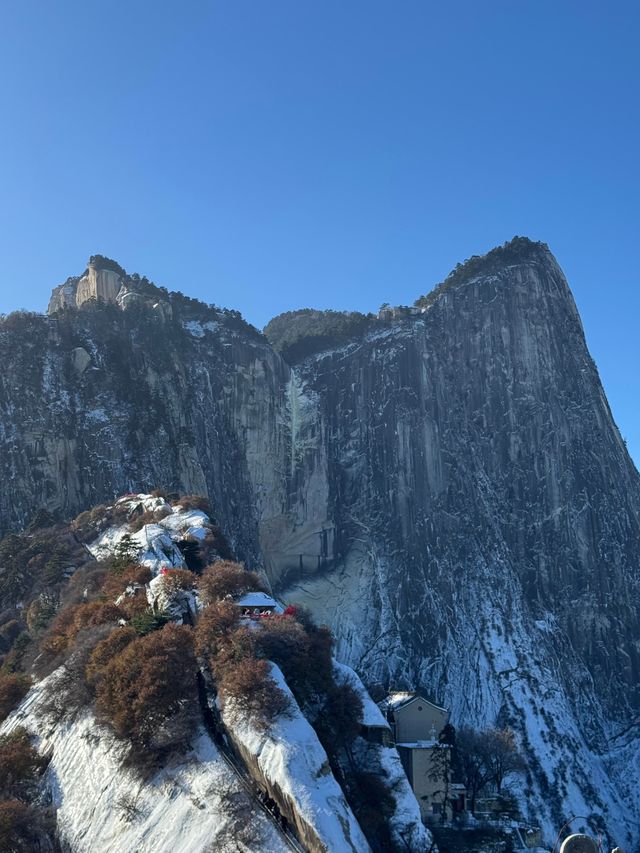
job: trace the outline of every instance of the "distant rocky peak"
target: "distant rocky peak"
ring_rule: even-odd
[[[448,274],[446,278],[426,294],[421,296],[415,301],[414,306],[422,308],[429,307],[435,300],[450,288],[471,280],[481,275],[488,275],[498,272],[504,273],[506,269],[515,265],[546,264],[557,264],[547,244],[524,237],[516,236],[511,240],[492,249],[484,255],[474,255],[459,264]]]
[[[126,274],[125,270],[116,262],[101,255],[92,255],[82,276],[69,278],[64,284],[54,288],[48,307],[48,315],[66,308],[78,308],[91,300],[97,300],[109,304],[116,304],[118,295],[122,287]]]

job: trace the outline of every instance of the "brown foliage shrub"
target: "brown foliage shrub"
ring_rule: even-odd
[[[15,799],[0,802],[0,852],[5,853],[14,853],[14,851],[28,850],[27,844],[30,838],[31,810],[27,805]]]
[[[215,657],[220,651],[230,633],[237,628],[240,620],[239,608],[230,602],[223,601],[213,603],[204,609],[200,615],[195,631],[195,639],[197,652],[207,658]]]
[[[234,561],[234,553],[225,535],[217,524],[212,524],[205,537],[203,544],[203,548],[209,555],[216,554],[224,560]]]
[[[95,601],[86,603],[75,604],[62,610],[54,619],[47,634],[41,643],[40,647],[44,657],[40,662],[40,670],[43,671],[54,662],[58,662],[59,658],[72,649],[75,640],[80,631],[101,625],[115,624],[125,616],[125,612],[114,604]]]
[[[96,709],[100,718],[111,726],[118,736],[128,739],[133,747],[131,757],[134,763],[140,762],[146,752],[160,754],[187,741],[195,725],[195,711],[197,707],[196,674],[197,665],[194,652],[192,630],[172,623],[146,636],[133,640],[101,670],[96,689]]]
[[[82,603],[93,599],[99,595],[106,576],[108,572],[108,565],[103,562],[93,561],[76,570],[63,589],[62,596],[65,606]]]
[[[316,731],[321,742],[329,756],[333,756],[342,748],[349,746],[360,732],[363,707],[360,697],[350,685],[346,684],[341,685],[333,684],[324,692],[324,699],[321,711],[318,715],[315,724]]]
[[[138,533],[145,525],[157,523],[171,514],[171,510],[167,505],[154,510],[147,510],[136,516],[130,521],[129,525],[131,533]]]
[[[32,745],[27,731],[23,728],[16,728],[9,734],[0,736],[0,798],[7,799],[13,797],[19,797],[23,799],[28,796],[33,789],[39,776],[46,766],[46,759],[40,757]]]
[[[256,657],[256,633],[242,626],[228,632],[225,637],[225,641],[220,646],[218,653],[210,661],[213,673],[218,680],[222,680],[227,670],[247,659]]]
[[[103,624],[81,630],[77,635],[72,653],[57,670],[54,676],[46,685],[42,713],[53,722],[73,719],[79,711],[91,705],[93,700],[93,690],[86,677],[86,668],[96,646],[107,637],[114,628],[111,624]]]
[[[295,619],[285,615],[281,616],[274,615],[261,622],[261,630],[256,633],[256,643],[262,655],[278,664],[282,670],[289,686],[299,702],[303,704],[315,694],[329,690],[333,684],[332,665],[332,654],[333,639],[329,630],[325,627],[307,629]]]
[[[138,635],[134,629],[128,626],[123,626],[115,629],[103,640],[98,643],[91,654],[85,669],[86,679],[90,685],[95,685],[100,678],[103,671]]]
[[[93,601],[72,606],[58,614],[51,627],[51,635],[63,635],[69,644],[82,629],[110,623],[116,623],[123,618],[123,614],[119,607],[112,603]]]
[[[124,592],[128,586],[143,585],[149,583],[153,576],[152,572],[148,567],[135,564],[128,567],[120,574],[107,574],[102,585],[102,592],[105,597],[111,600],[116,598]]]
[[[212,509],[208,498],[196,495],[186,495],[181,497],[174,503],[174,507],[179,505],[184,511],[195,510],[199,510],[210,516],[212,515]]]
[[[260,630],[256,632],[256,644],[262,656],[277,663],[282,670],[289,686],[297,697],[304,687],[313,664],[312,655],[312,645],[309,636],[301,625],[293,619],[286,617],[272,616],[260,622]]]
[[[136,590],[132,595],[127,594],[119,603],[119,607],[130,621],[149,610],[149,606],[145,590],[141,588]]]
[[[21,675],[13,673],[4,673],[0,672],[0,721],[4,720],[19,704],[29,690],[29,682],[27,678]]]
[[[263,585],[259,577],[256,573],[245,570],[241,564],[229,561],[220,561],[206,568],[198,582],[201,597],[205,604],[223,599],[228,595],[233,597],[249,591],[256,591],[263,590]]]
[[[0,853],[32,853],[38,850],[53,850],[57,847],[53,839],[55,825],[52,815],[35,806],[29,806],[15,799],[11,799],[0,803]]]
[[[162,575],[162,582],[165,592],[170,595],[181,590],[192,590],[196,587],[198,580],[196,575],[192,572],[186,569],[166,569]]]
[[[89,541],[107,529],[112,522],[113,514],[110,508],[105,505],[99,505],[90,510],[80,513],[71,523],[72,528],[81,541]]]
[[[267,724],[289,708],[289,698],[276,684],[270,676],[270,668],[267,661],[248,657],[236,664],[225,668],[223,678],[218,682],[219,692],[223,705],[231,700],[234,706],[252,715]]]

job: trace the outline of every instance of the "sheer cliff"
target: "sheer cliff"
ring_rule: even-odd
[[[283,352],[232,314],[162,291],[123,273],[114,304],[101,304],[98,292],[77,308],[78,279],[70,279],[48,316],[10,315],[0,326],[0,350],[5,368],[0,379],[0,470],[6,487],[0,495],[0,526],[24,523],[44,504],[67,516],[118,493],[159,486],[209,494],[239,555],[251,566],[261,565],[283,598],[306,602],[339,636],[338,656],[371,682],[421,687],[451,709],[454,724],[510,722],[528,751],[529,771],[520,791],[523,804],[550,829],[570,813],[591,813],[622,842],[637,843],[639,774],[637,713],[640,702],[640,480],[613,421],[566,279],[546,246],[521,239],[462,266],[412,309],[392,309],[344,323],[333,340],[326,328],[303,328]]]

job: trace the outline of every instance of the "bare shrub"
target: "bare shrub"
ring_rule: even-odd
[[[290,706],[289,698],[276,684],[270,676],[268,661],[251,658],[247,658],[234,665],[224,668],[223,677],[218,681],[219,693],[223,705],[232,699],[233,706],[251,715],[266,724],[273,721],[277,716],[287,711]]]
[[[221,802],[221,810],[227,820],[217,835],[214,843],[206,849],[206,853],[217,853],[221,850],[243,853],[247,850],[257,850],[262,849],[263,841],[258,822],[258,813],[255,803],[244,790],[239,790],[227,783],[219,788],[217,792]]]
[[[4,673],[0,672],[0,721],[4,720],[20,703],[29,690],[29,681],[25,676],[15,673]]]
[[[95,625],[81,631],[77,636],[73,652],[57,671],[47,684],[43,696],[42,713],[54,722],[73,719],[79,711],[92,705],[93,699],[93,690],[86,677],[86,669],[96,646],[106,639],[113,629],[113,625]]]
[[[131,823],[139,818],[143,815],[142,809],[138,806],[137,797],[129,794],[122,794],[116,801],[116,806],[124,822]]]
[[[263,584],[256,573],[245,570],[242,564],[229,561],[220,561],[206,568],[199,579],[198,584],[201,597],[205,604],[223,599],[227,596],[236,596],[249,591],[259,591],[264,590]]]
[[[116,598],[125,591],[127,587],[137,585],[144,585],[150,582],[153,576],[152,572],[148,567],[136,564],[132,564],[125,569],[121,574],[107,574],[102,585],[102,592],[105,597],[112,600]]]
[[[228,635],[238,627],[240,619],[239,608],[229,601],[214,602],[204,609],[200,615],[195,631],[196,648],[199,654],[207,658],[213,657],[219,653],[223,645],[226,644]]]
[[[0,798],[6,799],[17,797],[23,800],[33,794],[36,787],[38,778],[46,766],[47,761],[39,755],[31,743],[28,732],[23,728],[16,728],[11,733],[0,736]]]
[[[194,652],[192,631],[188,627],[168,624],[163,629],[133,640],[101,670],[96,689],[96,709],[100,719],[110,725],[118,736],[128,739],[132,743],[131,761],[140,767],[144,762],[144,755],[155,757],[173,748],[185,745],[193,730],[196,720],[197,696],[195,675],[197,666]]]
[[[208,497],[193,495],[186,495],[180,497],[174,504],[174,506],[180,506],[184,511],[194,510],[198,510],[203,512],[210,517],[213,513]]]

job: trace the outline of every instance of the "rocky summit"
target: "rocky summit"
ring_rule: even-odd
[[[566,279],[546,245],[520,238],[457,267],[441,285],[409,307],[383,307],[377,316],[305,310],[275,318],[261,334],[233,312],[169,292],[97,255],[84,272],[54,290],[47,315],[12,313],[0,323],[0,471],[5,487],[0,494],[0,529],[25,526],[41,507],[63,519],[123,493],[161,488],[208,496],[235,552],[250,569],[263,569],[279,598],[305,603],[337,636],[337,658],[354,667],[368,685],[422,690],[451,711],[455,726],[509,725],[526,753],[528,769],[516,791],[523,809],[550,837],[571,814],[590,815],[591,823],[633,850],[640,842],[640,728],[640,479],[613,419]]]

